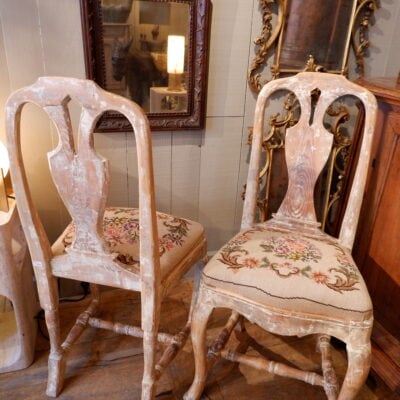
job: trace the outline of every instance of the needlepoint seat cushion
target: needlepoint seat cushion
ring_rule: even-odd
[[[106,208],[103,221],[103,228],[104,238],[109,246],[110,252],[118,254],[116,260],[127,269],[138,273],[140,269],[139,254],[139,245],[140,241],[139,230],[139,210],[135,208],[121,208],[112,207]],[[202,227],[199,223],[160,212],[156,212],[159,241],[160,263],[161,273],[163,277],[169,274],[174,267],[187,255],[189,249],[193,248],[196,244],[202,240],[204,236],[204,231]],[[75,236],[75,226],[72,221],[64,231],[52,247],[53,255],[59,255],[65,252],[65,249],[71,245]]]
[[[316,317],[321,316],[342,320],[365,321],[372,317],[372,304],[363,279],[348,250],[339,245],[336,240],[322,233],[318,236],[308,236],[291,231],[268,227],[264,224],[259,224],[238,234],[219,250],[206,266],[203,272],[203,280],[206,285],[258,305],[269,307],[277,311],[305,314]]]

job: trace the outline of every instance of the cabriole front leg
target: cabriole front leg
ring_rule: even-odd
[[[195,374],[193,382],[189,390],[185,394],[183,398],[185,400],[195,400],[199,399],[204,388],[208,372],[207,365],[206,342],[206,330],[209,317],[214,307],[207,300],[207,294],[202,285],[200,285],[197,303],[193,311],[191,336],[195,361]]]

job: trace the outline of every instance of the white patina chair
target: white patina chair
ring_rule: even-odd
[[[376,100],[372,94],[341,76],[321,73],[305,72],[293,77],[274,80],[265,85],[259,95],[256,106],[252,146],[241,231],[220,249],[203,270],[196,307],[193,314],[192,335],[196,367],[194,382],[185,396],[186,400],[199,398],[205,384],[208,371],[218,356],[237,362],[241,362],[272,373],[302,380],[323,387],[329,399],[352,400],[363,384],[369,371],[371,353],[370,338],[373,320],[372,305],[365,283],[351,256],[351,251],[356,230],[369,163],[370,150],[376,115]],[[362,144],[352,187],[338,240],[322,232],[316,219],[313,196],[315,183],[329,156],[334,136],[324,128],[323,119],[326,110],[336,99],[349,94],[360,99],[366,111]],[[301,107],[301,115],[297,124],[287,130],[285,155],[289,179],[288,190],[278,212],[265,223],[256,223],[256,205],[258,197],[262,141],[267,100],[278,90],[293,92]],[[318,345],[322,358],[322,375],[299,370],[261,357],[244,354],[245,343],[240,344],[242,351],[225,349],[226,343],[235,326],[243,329],[238,338],[246,338],[242,317],[275,334],[304,336],[311,334],[318,334]],[[346,343],[348,358],[348,368],[340,393],[329,350],[329,344],[331,335]],[[219,307],[227,307],[233,310],[231,317],[221,333],[206,353],[205,333],[208,319],[213,309]]]
[[[175,335],[158,332],[160,305],[164,295],[197,261],[202,260],[206,253],[206,241],[201,224],[162,213],[156,213],[154,193],[151,136],[147,117],[139,106],[125,98],[114,95],[101,89],[93,81],[56,77],[42,77],[32,85],[14,92],[7,101],[6,110],[7,134],[11,173],[21,220],[29,247],[37,283],[41,306],[45,311],[45,317],[50,339],[50,348],[47,394],[56,397],[62,390],[67,352],[80,335],[86,326],[109,329],[117,333],[143,338],[144,350],[144,371],[142,385],[142,399],[152,399],[155,394],[155,384],[162,372],[186,341],[190,330],[190,320],[181,332]],[[57,128],[59,139],[57,147],[48,154],[51,175],[55,185],[72,219],[71,223],[52,247],[33,204],[21,154],[20,119],[23,106],[29,101],[43,108]],[[100,115],[109,110],[119,112],[127,117],[134,130],[138,163],[139,209],[105,207],[109,188],[109,163],[93,149],[93,132]],[[141,292],[141,328],[102,320],[95,317],[100,298],[97,284]],[[59,296],[56,281],[58,277],[90,282],[93,299],[87,310],[81,314],[63,342],[60,336]],[[76,142],[73,133],[67,104],[71,99],[82,107]],[[158,339],[168,346],[157,363],[156,358],[156,348]]]
[[[34,359],[37,324],[35,318],[39,308],[37,300],[37,296],[33,279],[27,245],[21,226],[14,200],[10,200],[10,208],[8,212],[0,211],[0,373],[18,370],[28,367]]]

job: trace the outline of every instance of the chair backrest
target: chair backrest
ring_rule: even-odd
[[[319,225],[316,219],[314,204],[314,186],[329,157],[332,148],[333,136],[324,126],[323,121],[326,110],[336,99],[348,95],[356,96],[362,103],[365,109],[365,121],[360,154],[338,241],[348,248],[352,247],[358,220],[368,168],[369,159],[376,117],[377,102],[374,96],[368,90],[349,81],[344,76],[314,72],[303,72],[294,76],[271,81],[264,86],[260,92],[256,105],[251,155],[242,223],[242,228],[247,228],[256,222],[256,205],[258,193],[260,164],[265,113],[268,98],[274,93],[280,90],[286,90],[295,94],[299,103],[301,111],[300,119],[295,126],[287,129],[286,138],[285,154],[289,180],[287,192],[279,209],[274,216],[275,220],[287,225],[301,227],[305,230],[317,230]]]
[[[158,239],[156,222],[150,128],[145,114],[141,108],[130,100],[104,91],[92,81],[61,77],[41,77],[32,85],[14,92],[9,98],[6,105],[6,124],[11,176],[23,227],[26,234],[34,267],[45,267],[49,271],[52,254],[49,242],[32,201],[21,152],[20,127],[21,112],[25,103],[33,103],[44,109],[57,128],[59,140],[57,147],[48,153],[51,176],[62,199],[75,224],[76,234],[75,240],[69,250],[69,254],[95,254],[106,259],[112,257],[103,238],[102,224],[109,187],[109,176],[108,161],[98,154],[93,147],[94,141],[93,136],[96,123],[105,111],[115,111],[124,115],[132,125],[136,141],[139,176],[140,259],[142,277],[157,274],[159,267]],[[68,106],[71,99],[82,107],[77,135],[74,136]]]

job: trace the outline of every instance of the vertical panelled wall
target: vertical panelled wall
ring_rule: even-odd
[[[251,126],[256,97],[248,90],[246,80],[247,70],[254,55],[253,39],[260,34],[261,17],[257,0],[212,0],[213,6],[211,36],[206,129],[202,131],[172,132],[154,132],[153,140],[157,205],[160,210],[200,221],[206,228],[210,251],[216,250],[239,228],[242,206],[241,194],[246,175],[249,148],[247,144],[247,127]],[[0,0],[0,109],[4,108],[5,100],[10,92],[33,81],[40,75],[62,75],[80,77],[85,75],[80,23],[79,0]],[[55,139],[53,128],[46,117],[30,106],[22,123],[29,125],[30,134],[23,144],[30,178],[34,185],[34,196],[49,232],[54,238],[66,223],[67,215],[50,182],[45,158],[37,156],[54,147]],[[109,202],[115,205],[133,206],[137,197],[137,174],[134,137],[129,133],[97,134],[96,145],[99,152],[110,159],[112,184]],[[399,35],[400,26],[396,23],[400,9],[400,1],[380,0],[381,8],[376,12],[375,23],[370,32],[372,46],[366,64],[366,75],[371,76],[396,76],[400,67]],[[0,112],[0,139],[4,138],[4,113]],[[73,113],[75,121],[79,115]]]

